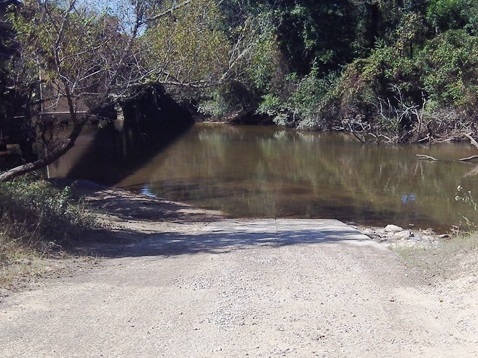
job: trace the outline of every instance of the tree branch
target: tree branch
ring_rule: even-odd
[[[471,134],[465,134],[465,136],[469,139],[471,144],[476,148],[478,149],[478,143],[472,136],[471,138]]]
[[[145,19],[142,22],[142,24],[147,24],[147,23],[155,21],[167,15],[172,15],[174,11],[184,6],[189,4],[192,0],[187,0],[177,4],[175,4],[168,9],[153,16]]]
[[[434,157],[427,155],[420,154],[416,154],[417,158],[423,160],[438,161],[439,160]]]
[[[463,162],[466,161],[470,161],[476,159],[478,159],[478,155],[475,155],[471,156],[459,159],[458,160]]]

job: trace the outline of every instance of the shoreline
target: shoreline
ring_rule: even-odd
[[[134,191],[112,186],[105,186],[88,181],[80,180],[73,180],[69,182],[72,187],[74,196],[78,199],[82,196],[86,198],[87,203],[98,209],[113,212],[123,212],[115,203],[115,199],[138,201],[145,203],[150,209],[143,212],[133,209],[128,212],[134,218],[142,218],[147,219],[151,214],[152,205],[159,213],[164,209],[164,218],[188,220],[187,214],[191,215],[191,220],[196,221],[202,214],[206,220],[245,220],[268,219],[303,219],[301,218],[277,217],[230,217],[222,211],[198,208],[186,203],[174,201],[138,193]],[[372,239],[381,243],[390,243],[398,241],[409,241],[417,243],[433,243],[445,239],[450,239],[453,235],[448,233],[436,233],[433,228],[421,229],[403,228],[392,223],[388,223],[383,226],[369,225],[365,225],[353,222],[347,222],[341,221],[345,224],[351,226]],[[308,220],[335,219],[333,218],[312,218]],[[101,193],[98,198],[93,197],[94,192]]]
[[[71,186],[73,199],[85,203],[104,228],[92,232],[90,236],[71,250],[61,250],[45,255],[31,254],[17,260],[10,265],[2,268],[2,276],[9,277],[7,284],[0,292],[0,298],[8,292],[16,292],[38,284],[43,280],[74,275],[77,271],[88,270],[100,264],[104,257],[108,257],[114,252],[127,250],[128,244],[142,239],[147,236],[148,228],[152,223],[166,231],[176,231],[178,226],[187,230],[188,224],[193,231],[196,225],[224,221],[248,222],[262,219],[240,218],[229,218],[219,211],[200,209],[187,204],[139,194],[123,189],[100,185],[90,181],[55,179],[50,182],[57,187]],[[454,236],[439,235],[430,230],[415,230],[403,229],[393,225],[382,227],[365,226],[354,223],[344,223],[379,244],[393,250],[403,250],[428,249],[436,247],[443,242],[454,240]],[[312,221],[321,219],[307,219]]]
[[[288,356],[311,356],[324,351],[323,357],[348,356],[417,356],[436,357],[447,356],[474,357],[478,351],[478,341],[474,332],[478,331],[478,280],[476,274],[476,256],[458,256],[448,251],[417,250],[417,246],[392,247],[387,242],[368,238],[345,225],[305,223],[301,220],[266,220],[225,219],[220,213],[196,209],[185,204],[162,200],[115,189],[92,186],[88,188],[77,183],[76,193],[89,192],[83,199],[91,206],[112,236],[92,247],[97,255],[78,259],[75,266],[36,280],[21,290],[0,293],[0,328],[7,334],[0,339],[5,356],[64,355],[79,349],[86,355],[115,352],[124,357],[138,352],[138,340],[148,349],[141,352],[144,357],[169,356],[237,357],[247,352],[254,356],[276,356],[278,346]],[[410,255],[408,262],[398,249]]]

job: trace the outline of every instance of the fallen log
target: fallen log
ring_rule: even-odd
[[[463,162],[464,161],[470,161],[474,159],[478,159],[478,155],[474,155],[472,156],[459,159],[458,160]]]
[[[472,138],[470,134],[465,134],[465,135],[470,141],[470,143],[478,149],[478,143],[473,137]]]

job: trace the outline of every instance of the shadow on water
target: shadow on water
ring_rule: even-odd
[[[84,136],[85,143],[82,148],[81,137],[75,149],[49,167],[51,178],[65,178],[90,180],[105,185],[114,185],[143,166],[153,157],[165,149],[193,126],[193,120],[189,112],[183,109],[167,96],[155,108],[144,110],[149,114],[137,116],[134,108],[125,112],[125,119],[123,123],[117,120],[103,128],[86,128]]]
[[[153,157],[166,148],[171,144],[191,127],[191,123],[184,122],[180,123],[153,123],[146,125],[139,125],[127,126],[119,133],[113,126],[100,130],[97,134],[89,150],[71,167],[66,176],[67,178],[87,179],[105,185],[113,185],[140,168]],[[111,146],[112,142],[116,146]]]
[[[77,158],[65,159],[67,170],[52,166],[53,177],[77,179],[81,178],[119,187],[150,196],[183,202],[198,208],[221,211],[231,218],[257,217],[266,218],[333,218],[365,225],[383,226],[390,224],[419,229],[433,228],[439,232],[447,232],[452,225],[465,226],[468,221],[477,222],[477,210],[465,200],[478,193],[477,166],[452,160],[474,154],[477,148],[461,144],[445,144],[433,146],[384,146],[362,145],[349,136],[327,133],[305,133],[270,127],[197,125],[189,130],[189,122],[180,122],[170,130],[166,124],[176,124],[178,116],[171,116],[172,121],[156,123],[156,127],[148,127],[149,121],[140,121],[138,127],[128,126],[119,134],[112,127],[84,138],[85,143],[83,153],[80,146],[75,147]],[[416,160],[416,153],[424,153],[442,159],[436,163]],[[463,200],[456,200],[460,195],[464,196]],[[464,188],[460,193],[457,188]]]

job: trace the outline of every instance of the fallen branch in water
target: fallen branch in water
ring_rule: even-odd
[[[472,156],[459,159],[458,160],[463,162],[464,161],[470,161],[474,159],[478,159],[478,155],[474,155]]]
[[[426,160],[437,161],[439,160],[431,156],[427,155],[420,154],[416,154],[417,158],[421,160]]]
[[[438,161],[438,159],[434,157],[427,155],[419,154],[415,155],[419,158],[417,159],[423,160]],[[471,156],[458,159],[458,161],[463,162],[470,161],[476,159],[478,159],[478,155],[473,155]],[[465,134],[465,136],[469,139],[471,144],[478,149],[478,142],[470,135],[472,134]]]
[[[470,143],[478,149],[478,143],[473,137],[472,138],[470,134],[465,134],[465,135],[470,141]]]

